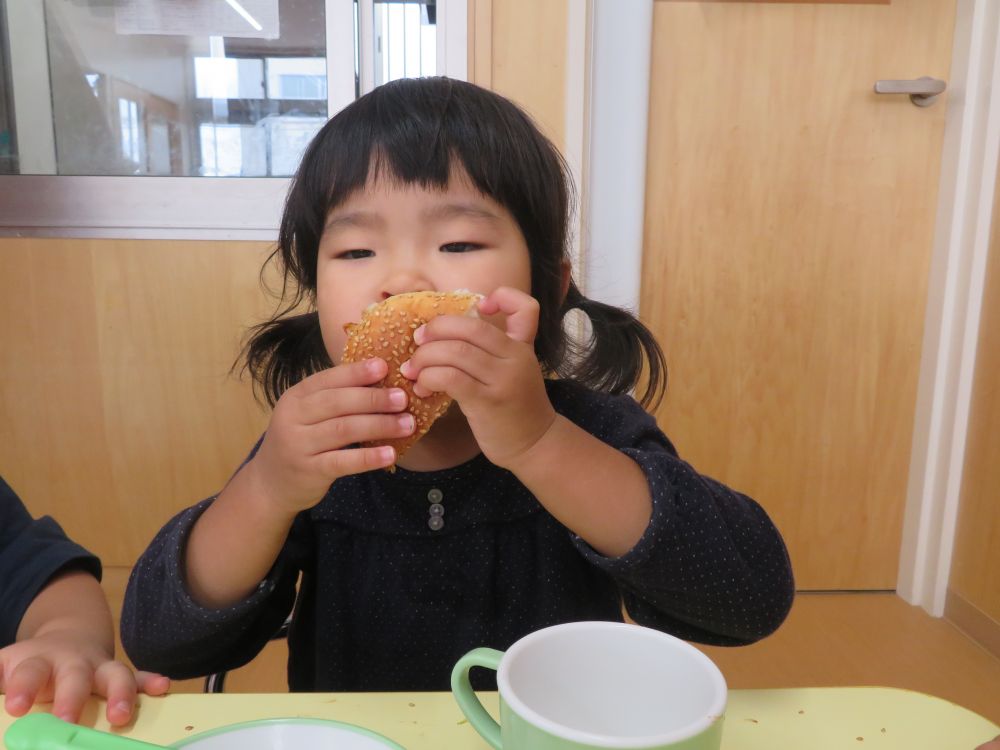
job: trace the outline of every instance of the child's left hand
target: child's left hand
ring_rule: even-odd
[[[5,693],[5,711],[12,716],[23,716],[35,702],[53,702],[52,712],[67,721],[76,723],[91,693],[107,699],[106,717],[111,725],[120,726],[128,723],[133,715],[137,691],[156,696],[167,692],[170,682],[168,678],[148,672],[133,672],[128,666],[116,660],[92,639],[74,630],[51,630],[0,649],[0,692]]]
[[[502,313],[506,318],[504,331],[482,318],[446,315],[434,318],[415,332],[416,352],[400,369],[404,376],[415,381],[414,392],[423,398],[433,392],[445,392],[458,402],[483,453],[494,464],[509,469],[538,442],[555,421],[556,414],[547,396],[542,373],[533,346],[538,324],[539,304],[532,296],[513,288],[500,287],[479,303],[479,311],[484,317]]]

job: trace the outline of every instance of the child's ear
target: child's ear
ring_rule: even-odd
[[[560,306],[565,303],[571,278],[571,274],[572,268],[571,263],[567,260],[563,260],[561,263],[561,277],[560,300]]]

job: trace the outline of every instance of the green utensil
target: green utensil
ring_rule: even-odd
[[[4,740],[7,750],[168,750],[162,746],[144,742],[66,722],[48,713],[34,713],[22,717],[11,724],[4,736]]]

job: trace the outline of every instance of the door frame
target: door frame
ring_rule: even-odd
[[[907,602],[918,605],[936,617],[943,615],[956,531],[973,384],[1000,145],[1000,5],[991,0],[958,0],[944,134],[938,204],[930,272],[922,354],[897,586],[897,593]]]
[[[582,290],[589,298],[638,312],[644,231],[648,117],[653,26],[653,0],[569,0],[570,8],[579,3],[586,4],[589,28],[586,32],[587,79],[585,83],[587,98],[585,137],[582,143],[582,176],[579,214],[583,261]],[[567,144],[573,121],[567,117]],[[569,43],[567,49],[579,48],[579,44]]]
[[[896,593],[937,617],[943,614],[955,535],[994,198],[1000,140],[1000,6],[993,0],[957,0],[944,138],[917,397]],[[585,0],[593,5],[584,31],[571,25],[570,34],[579,37],[568,49],[586,48],[586,116],[580,119],[582,146],[580,221],[584,293],[597,300],[639,311],[650,63],[653,0]],[[615,120],[616,128],[601,127],[602,118]],[[575,119],[567,117],[567,144]],[[621,138],[622,128],[635,135],[634,140]],[[623,99],[622,80],[632,81]],[[615,158],[601,161],[600,154],[612,154]],[[635,159],[643,178],[636,180]]]

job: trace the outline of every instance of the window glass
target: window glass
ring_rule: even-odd
[[[305,146],[330,115],[328,68],[339,82],[336,108],[352,95],[393,79],[437,74],[436,2],[425,0],[0,0],[0,174],[250,177],[285,177],[294,173]],[[328,61],[326,18],[345,17],[331,8],[344,7],[349,21],[352,4],[354,49],[343,55],[343,41]],[[358,35],[364,30],[370,41],[362,45]]]
[[[3,4],[0,109],[0,171],[16,174],[227,176],[285,176],[293,174],[304,146],[328,118],[324,0],[6,0]]]
[[[401,78],[434,75],[436,68],[436,27],[435,6],[416,2],[375,1],[374,5],[375,61],[375,85]]]

